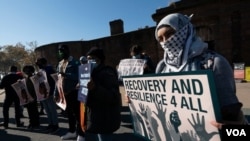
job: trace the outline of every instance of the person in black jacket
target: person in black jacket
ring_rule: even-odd
[[[36,130],[40,128],[40,118],[38,110],[37,99],[37,98],[34,86],[32,81],[30,77],[32,77],[34,75],[35,69],[32,65],[25,65],[23,68],[23,72],[28,76],[24,79],[26,79],[26,85],[29,92],[29,93],[34,100],[35,101],[30,102],[24,106],[28,109],[27,110],[29,118],[29,124],[27,128],[27,129],[32,130]]]
[[[58,77],[62,77],[62,87],[65,99],[67,104],[66,108],[66,112],[68,120],[69,127],[68,131],[65,135],[61,136],[61,139],[64,140],[73,139],[77,137],[77,141],[81,141],[84,140],[84,132],[82,132],[80,124],[80,101],[77,100],[78,93],[78,89],[76,89],[76,87],[78,83],[78,68],[80,64],[79,60],[70,55],[70,49],[68,45],[63,44],[59,44],[58,49],[58,53],[59,57],[61,60],[58,64],[57,69]],[[58,101],[60,100],[59,91],[56,86],[54,93],[54,98],[57,102]]]
[[[21,115],[20,108],[21,110],[19,98],[17,94],[11,85],[18,81],[16,80],[22,79],[22,77],[16,73],[17,71],[17,67],[15,66],[11,66],[10,69],[10,73],[3,77],[3,78],[0,85],[0,89],[5,89],[5,98],[3,106],[3,111],[4,123],[0,125],[2,125],[6,128],[8,128],[9,118],[9,109],[13,102],[14,102],[15,106],[15,114],[16,126],[19,127],[23,126],[23,122],[20,121]]]
[[[89,141],[113,141],[113,132],[120,128],[121,118],[120,112],[121,108],[121,95],[119,91],[118,75],[115,69],[111,67],[106,66],[104,62],[105,58],[103,50],[99,48],[93,48],[87,53],[87,58],[94,60],[96,64],[93,69],[91,74],[91,78],[87,85],[88,89],[88,93],[86,105],[86,132],[85,139]]]
[[[53,98],[54,91],[55,87],[55,82],[52,77],[51,74],[54,74],[56,72],[51,65],[48,65],[47,60],[47,59],[42,57],[37,59],[36,64],[39,68],[40,69],[46,72],[47,80],[49,84],[50,89],[49,92],[49,97],[41,102],[41,103],[45,109],[45,110],[47,114],[48,120],[48,124],[49,124],[47,128],[46,127],[46,132],[52,134],[56,133],[59,129],[58,118],[57,110],[56,109],[57,107],[55,102]]]

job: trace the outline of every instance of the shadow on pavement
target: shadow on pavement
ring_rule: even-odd
[[[25,136],[15,135],[7,133],[5,130],[0,130],[0,135],[1,141],[18,141],[16,140],[21,141],[31,141],[31,139],[29,137]]]

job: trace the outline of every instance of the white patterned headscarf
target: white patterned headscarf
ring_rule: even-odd
[[[166,66],[166,68],[165,72],[178,72],[180,71],[186,66],[188,59],[201,54],[207,47],[207,44],[203,42],[200,38],[195,35],[195,31],[193,26],[190,21],[190,17],[177,13],[173,13],[175,14],[170,14],[163,18],[159,23],[156,28],[155,34],[157,41],[158,39],[157,32],[159,28],[160,27],[165,25],[168,26],[172,27],[176,32],[172,36],[168,38],[166,42],[162,42],[160,43],[162,47],[164,50],[164,57],[163,59]]]

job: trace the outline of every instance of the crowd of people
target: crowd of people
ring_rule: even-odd
[[[119,83],[117,70],[105,64],[105,55],[102,49],[98,47],[91,48],[87,54],[78,59],[70,55],[70,50],[67,45],[61,44],[58,48],[58,54],[60,61],[55,70],[50,66],[45,58],[37,58],[36,65],[39,70],[45,70],[50,89],[48,98],[41,102],[47,115],[48,126],[44,132],[54,134],[60,129],[58,120],[58,116],[56,102],[62,101],[61,93],[63,92],[67,106],[65,111],[68,119],[68,131],[65,135],[61,136],[62,140],[77,138],[77,141],[112,141],[113,135],[112,133],[119,129],[121,122],[121,95],[119,91]],[[202,70],[209,70],[213,71],[215,82],[215,88],[218,95],[220,113],[222,113],[222,120],[213,122],[214,126],[220,128],[224,124],[248,124],[241,109],[242,104],[238,99],[236,95],[235,85],[232,68],[225,58],[217,53],[208,49],[207,44],[196,35],[193,25],[190,21],[190,17],[177,13],[167,15],[162,19],[156,27],[155,36],[164,51],[164,58],[155,66],[150,57],[145,53],[140,45],[133,45],[130,50],[131,59],[144,59],[146,63],[144,67],[144,74],[151,73],[161,73],[182,72]],[[21,79],[25,79],[26,85],[29,93],[34,100],[23,106],[27,109],[29,121],[28,129],[33,130],[38,129],[40,125],[35,88],[30,78],[35,74],[35,66],[27,65],[23,67],[24,77],[17,74],[17,67],[11,65],[9,74],[3,77],[0,86],[1,89],[5,89],[5,98],[3,108],[3,114],[4,120],[2,124],[5,128],[8,128],[9,118],[9,108],[13,102],[15,105],[15,118],[17,127],[21,127],[25,125],[21,120],[21,108],[18,95],[11,85]],[[80,108],[81,102],[77,99],[78,95],[79,79],[78,66],[89,62],[96,62],[90,74],[90,79],[87,84],[88,94],[84,109]],[[54,72],[58,74],[58,78],[62,80],[61,87],[55,82],[51,76]],[[81,125],[81,118],[80,109],[84,110],[84,125]],[[129,96],[127,101],[129,102]]]
[[[0,86],[1,89],[5,89],[5,98],[3,108],[3,113],[4,120],[1,124],[4,128],[8,129],[9,119],[9,109],[13,102],[15,105],[15,111],[16,127],[24,127],[24,122],[21,122],[21,117],[24,108],[26,108],[28,114],[29,122],[27,126],[27,130],[40,130],[45,133],[54,134],[60,129],[59,125],[57,107],[56,103],[62,100],[60,93],[63,93],[66,105],[65,113],[68,123],[68,131],[65,135],[61,136],[61,140],[76,139],[79,141],[89,140],[98,141],[98,140],[109,141],[112,139],[112,133],[120,127],[121,119],[120,111],[121,107],[121,95],[119,91],[119,84],[116,70],[109,66],[105,66],[105,54],[101,48],[93,48],[84,56],[78,59],[70,55],[70,48],[66,45],[62,44],[58,46],[58,56],[60,60],[55,70],[50,64],[49,66],[46,58],[38,58],[36,62],[36,66],[29,65],[25,65],[22,70],[22,76],[18,71],[16,66],[11,66],[9,74],[3,77]],[[89,63],[87,61],[96,62],[92,69],[91,78],[87,85],[89,95],[85,104],[84,113],[85,120],[82,127],[81,125],[80,104],[78,98],[79,76],[79,64]],[[45,71],[49,88],[48,97],[40,101],[37,100],[36,88],[32,80],[33,75],[40,75],[41,71]],[[21,101],[17,91],[11,86],[19,81],[24,80],[27,88],[27,93],[34,99],[28,102],[28,95],[24,95],[27,101],[23,106],[20,102]],[[47,119],[47,127],[44,129],[39,128],[41,123],[40,119],[38,103],[42,104],[40,111],[44,108]],[[57,73],[59,79],[62,81],[61,88],[51,75]],[[39,69],[36,71],[35,66]]]

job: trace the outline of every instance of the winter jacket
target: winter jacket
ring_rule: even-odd
[[[68,63],[65,70],[63,78],[63,83],[62,85],[65,96],[66,95],[74,90],[75,90],[76,86],[78,82],[78,67],[80,64],[79,60],[74,59],[71,55],[68,60]],[[63,60],[61,61],[60,61],[57,68],[57,72],[60,73],[61,73],[60,69],[63,64]],[[59,95],[57,88],[56,89],[54,95],[57,96]]]
[[[119,129],[121,121],[120,108],[121,110],[121,95],[119,91],[119,87],[118,78],[116,70],[110,67],[102,65],[97,66],[99,67],[94,68],[91,74],[91,78],[94,82],[95,84],[95,88],[91,90],[88,91],[88,93],[86,105],[86,126],[87,124],[86,130],[87,132],[104,134],[107,133],[111,133]]]
[[[205,70],[209,70],[213,71],[215,86],[218,99],[222,114],[222,118],[225,120],[236,120],[237,117],[242,105],[239,101],[236,95],[236,88],[233,73],[233,71],[230,65],[226,59],[222,56],[215,52],[206,50],[203,54],[202,54],[189,59],[187,64],[186,65],[182,70],[183,71],[192,71]],[[164,61],[163,60],[158,63],[156,70],[156,73],[163,73],[166,68]]]

